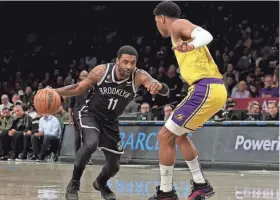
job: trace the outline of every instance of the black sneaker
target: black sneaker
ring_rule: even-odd
[[[101,192],[101,196],[106,200],[116,200],[116,196],[115,195],[108,186],[108,185],[103,186],[101,185],[95,180],[93,183],[93,185],[94,189]]]
[[[164,192],[160,190],[160,186],[157,186],[156,188],[156,192],[153,197],[149,198],[149,200],[179,200],[179,199],[176,193],[176,191],[173,187],[172,191],[168,192]]]
[[[22,161],[27,159],[27,155],[23,154],[21,154],[18,156],[19,157],[14,160],[18,161]]]
[[[46,159],[44,157],[39,154],[38,159],[37,157],[36,162],[42,162]]]
[[[3,161],[7,161],[9,157],[9,155],[4,156],[0,157],[0,160]]]
[[[212,187],[206,179],[206,183],[200,184],[196,183],[192,180],[191,179],[192,191],[191,193],[186,200],[202,200],[207,199],[215,194],[215,193]]]
[[[8,158],[8,161],[14,161],[18,156],[14,154],[12,155]]]
[[[66,194],[65,196],[66,200],[77,200],[79,199],[78,194],[79,189],[80,187],[80,183],[79,181],[71,180],[70,181],[68,185],[66,190]]]
[[[27,159],[30,161],[34,161],[37,160],[38,157],[35,155],[33,155]]]

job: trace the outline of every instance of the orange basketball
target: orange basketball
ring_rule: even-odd
[[[61,98],[59,94],[53,89],[49,88],[45,88],[38,91],[34,98],[34,105],[38,113],[43,114],[51,114],[49,115],[55,114],[58,110],[61,104]]]

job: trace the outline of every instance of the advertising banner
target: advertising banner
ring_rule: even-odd
[[[251,101],[254,101],[260,104],[261,105],[263,110],[267,111],[267,106],[269,102],[276,102],[279,106],[279,98],[246,98],[242,99],[233,99],[236,104],[237,109],[240,110],[247,110],[248,103]]]
[[[279,127],[277,126],[272,127],[260,126],[256,127],[248,126],[232,126],[228,127],[214,126],[207,126],[200,129],[195,133],[188,136],[193,142],[197,148],[201,161],[216,162],[248,163],[265,164],[279,164],[279,154],[280,146]],[[143,162],[150,160],[158,160],[158,145],[157,134],[161,126],[135,126],[120,126],[120,133],[122,141],[122,145],[125,150],[125,152],[121,159],[134,159],[143,160]],[[62,156],[74,156],[74,131],[72,126],[67,125],[62,142],[62,146],[60,154]],[[104,158],[103,153],[98,151],[94,153],[93,158]],[[184,160],[176,145],[177,155],[177,161]]]

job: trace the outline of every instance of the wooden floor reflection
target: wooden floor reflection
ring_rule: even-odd
[[[73,165],[71,164],[32,163],[14,162],[0,162],[0,200],[64,200],[65,193],[65,189],[71,176]],[[216,195],[211,198],[211,200],[225,200],[246,199],[250,200],[263,199],[279,199],[279,172],[251,171],[236,172],[210,171],[206,171],[205,174],[216,190]],[[109,184],[117,196],[117,200],[146,200],[154,193],[156,184],[158,186],[159,173],[158,169],[134,168],[123,166],[117,176],[111,180]],[[92,182],[101,170],[101,166],[87,166],[82,179],[81,190],[79,194],[81,200],[101,200],[100,194],[92,189]],[[184,200],[190,191],[190,173],[187,171],[175,170],[175,183],[180,199]]]

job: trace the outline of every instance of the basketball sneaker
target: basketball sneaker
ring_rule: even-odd
[[[116,196],[115,195],[108,186],[109,185],[105,185],[103,186],[98,183],[96,179],[93,183],[93,185],[94,189],[101,192],[101,196],[106,200],[116,200]]]
[[[80,183],[79,181],[71,180],[68,185],[66,190],[66,194],[65,196],[66,200],[77,200],[79,199],[78,194],[79,189],[80,187]]]
[[[192,191],[191,193],[186,200],[202,200],[207,199],[215,194],[215,193],[212,187],[209,183],[207,179],[206,181],[205,179],[206,183],[200,184],[196,183],[192,180],[191,179]]]
[[[176,190],[174,188],[174,186],[172,190],[173,191],[168,192],[164,192],[160,190],[160,186],[157,186],[156,188],[156,192],[153,197],[149,198],[149,200],[179,200],[178,195],[177,197]]]

